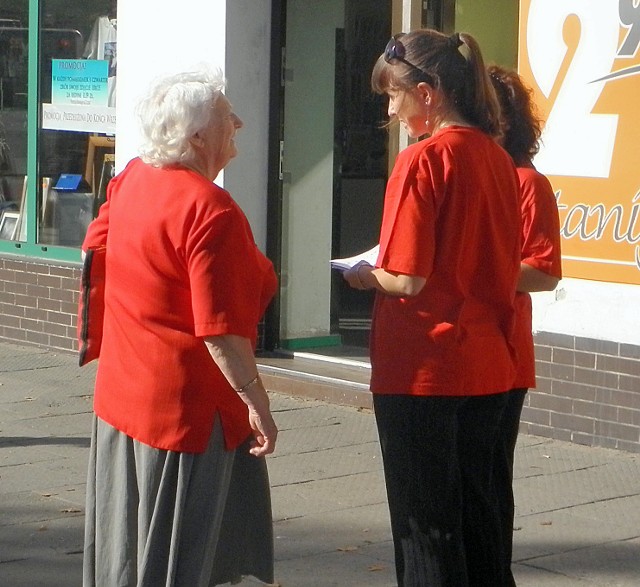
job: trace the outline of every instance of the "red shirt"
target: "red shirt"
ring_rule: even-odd
[[[532,167],[517,167],[521,193],[521,210],[523,222],[522,262],[540,271],[559,278],[562,278],[561,260],[560,227],[557,205],[553,190],[547,178]],[[518,354],[518,370],[514,388],[524,388],[535,387],[535,359],[532,332],[532,307],[530,293],[518,292],[516,296],[516,342]]]
[[[220,415],[227,448],[233,449],[251,434],[246,407],[213,361],[203,339],[207,336],[235,334],[255,341],[258,322],[277,285],[271,263],[257,249],[247,219],[228,193],[194,172],[182,167],[155,168],[135,158],[109,185],[108,198],[95,221],[90,225],[83,248],[107,244],[104,331],[96,381],[94,407],[96,415],[127,435],[156,448],[184,452],[202,452],[206,449],[216,413]]]
[[[372,389],[373,393],[452,396],[471,396],[504,392],[511,389],[515,374],[515,350],[513,344],[514,301],[520,261],[520,235],[519,190],[515,168],[509,155],[489,137],[477,129],[462,127],[448,127],[429,138],[410,146],[399,154],[386,191],[377,265],[389,271],[424,277],[428,281],[416,297],[400,298],[377,293],[374,309],[371,336]]]

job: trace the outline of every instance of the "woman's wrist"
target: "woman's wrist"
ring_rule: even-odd
[[[241,399],[250,409],[263,414],[265,410],[269,411],[269,406],[270,402],[268,393],[262,382],[259,373],[255,378],[242,387],[235,390]]]
[[[256,384],[261,383],[260,376],[258,372],[255,377],[245,384],[240,387],[234,390],[238,393],[244,393]]]

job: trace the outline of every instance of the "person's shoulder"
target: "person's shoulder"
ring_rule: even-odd
[[[517,170],[519,177],[527,179],[533,181],[548,181],[546,177],[541,173],[532,165],[518,165]]]
[[[494,157],[500,157],[512,163],[511,157],[503,148],[494,137],[475,127],[458,127],[459,132],[458,134],[459,140],[464,141],[468,148],[480,151]],[[515,163],[510,165],[515,168]]]
[[[229,192],[206,178],[186,168],[180,166],[164,168],[164,172],[171,175],[170,179],[177,189],[181,191],[186,199],[189,199],[195,202],[209,203],[217,206],[229,207],[233,202]]]
[[[178,199],[183,207],[210,213],[217,213],[235,210],[235,203],[228,191],[217,185],[203,176],[181,165],[175,165],[163,167],[153,167],[142,162],[140,163],[148,169],[141,172],[153,175],[153,185],[161,185],[164,192]]]
[[[454,125],[445,128],[428,139],[424,146],[426,154],[449,152],[447,153],[473,151],[486,153],[501,150],[496,141],[490,136],[476,127]]]
[[[452,126],[444,129],[431,138],[425,152],[425,157],[440,157],[445,161],[459,169],[464,166],[473,164],[480,165],[489,165],[497,172],[512,175],[514,182],[517,182],[515,166],[510,156],[497,142],[494,138],[476,127],[468,126]]]
[[[134,157],[127,162],[125,166],[122,170],[119,175],[130,173],[136,169],[143,168],[146,164],[138,157]]]
[[[396,161],[398,165],[403,167],[408,170],[415,169],[418,174],[421,169],[428,168],[439,167],[454,156],[453,154],[459,151],[459,147],[457,145],[460,141],[460,137],[446,129],[445,130],[424,138],[410,145],[400,152]]]
[[[409,145],[399,153],[397,160],[402,162],[407,165],[410,165],[418,161],[431,158],[435,156],[439,156],[443,143],[438,135],[433,136],[429,136]]]
[[[541,205],[556,206],[556,197],[552,186],[548,178],[543,174],[538,171],[532,166],[518,166],[517,171],[520,187],[522,202],[523,206]]]
[[[455,124],[444,128],[431,138],[434,140],[442,143],[469,142],[476,142],[480,143],[495,142],[492,137],[475,126],[461,125]]]
[[[534,188],[538,190],[544,190],[552,193],[553,189],[549,180],[545,175],[540,172],[533,166],[517,166],[517,172],[521,186]]]
[[[225,189],[212,182],[205,180],[198,184],[198,188],[192,191],[192,203],[199,209],[209,214],[224,217],[235,222],[243,218],[244,214],[229,192]]]
[[[410,144],[399,152],[396,158],[394,166],[394,172],[396,173],[401,172],[408,173],[417,163],[420,159],[424,148],[424,144],[425,140],[423,140]]]
[[[212,182],[208,184],[207,196],[219,205],[223,206],[226,208],[236,208],[237,204],[229,192],[225,189]]]
[[[137,173],[136,169],[145,165],[138,157],[134,157],[126,163],[125,167],[110,180],[108,184],[110,191],[113,192],[117,190],[122,182],[127,180],[125,179],[131,176],[135,178]]]
[[[161,168],[152,166],[144,161],[139,157],[134,157],[128,161],[120,173],[118,173],[114,179],[118,179],[118,177],[130,177],[134,180],[145,180],[160,172]]]

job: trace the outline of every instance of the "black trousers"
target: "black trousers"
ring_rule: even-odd
[[[502,530],[493,474],[493,461],[499,425],[508,396],[503,393],[481,397],[422,397],[403,395],[374,395],[374,407],[381,445],[395,553],[398,587],[497,587],[503,585],[504,553],[502,546]]]
[[[494,479],[500,514],[503,537],[505,587],[515,587],[516,585],[511,569],[515,504],[513,490],[513,471],[515,450],[518,434],[521,414],[527,391],[527,388],[516,388],[507,393],[508,399],[499,426],[494,458]]]

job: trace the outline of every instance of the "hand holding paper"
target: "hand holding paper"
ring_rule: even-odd
[[[374,267],[376,263],[379,251],[379,245],[375,245],[374,247],[366,251],[351,257],[334,259],[330,260],[331,267],[340,271],[345,271],[352,268],[360,262],[364,262]]]

